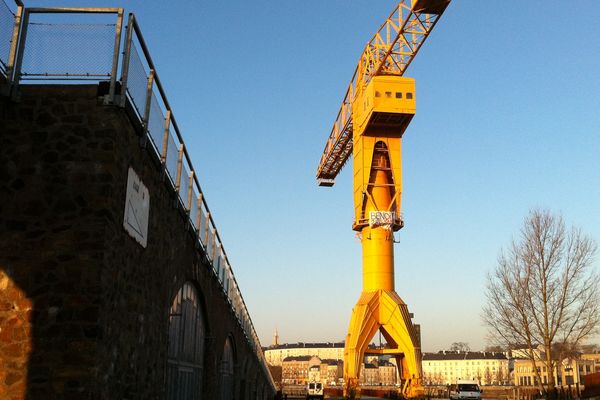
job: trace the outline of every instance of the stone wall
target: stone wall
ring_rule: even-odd
[[[169,309],[175,295],[184,282],[193,281],[199,291],[207,320],[207,336],[202,398],[218,399],[220,391],[219,366],[226,337],[233,337],[236,357],[236,394],[262,392],[266,380],[212,271],[199,247],[185,215],[153,151],[140,145],[139,126],[122,108],[101,105],[95,85],[24,85],[18,103],[0,97],[0,399],[164,399],[165,395]],[[147,248],[141,246],[122,228],[128,168],[134,169],[150,192],[150,207]]]

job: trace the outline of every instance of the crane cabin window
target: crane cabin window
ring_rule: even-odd
[[[398,99],[402,99],[402,92],[396,92],[395,95],[396,98]]]
[[[406,99],[413,99],[413,93],[411,92],[407,92],[406,95]]]

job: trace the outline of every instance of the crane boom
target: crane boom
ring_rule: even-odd
[[[385,75],[402,76],[448,5],[451,0],[402,0],[389,16],[366,46],[357,65],[323,152],[317,171],[317,179],[320,186],[333,186],[335,178],[342,169],[352,152],[353,125],[352,120],[352,105],[357,95],[370,81],[374,76]]]

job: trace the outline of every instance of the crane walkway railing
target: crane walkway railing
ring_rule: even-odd
[[[134,15],[130,13],[126,22],[122,8],[27,8],[19,1],[15,0],[16,10],[12,10],[4,1],[0,0],[0,72],[5,81],[3,94],[15,96],[19,85],[35,82],[71,84],[86,81],[109,82],[108,94],[104,96],[104,104],[124,107],[130,105],[143,129],[144,141],[159,160],[172,190],[176,192],[179,205],[187,215],[190,229],[194,231],[198,245],[202,248],[241,327],[249,344],[261,362],[266,375],[274,386],[259,340],[193,166],[187,149],[157,72]]]

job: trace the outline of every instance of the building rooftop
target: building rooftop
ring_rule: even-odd
[[[274,345],[264,348],[264,350],[290,349],[301,348],[344,348],[344,342],[319,342],[311,343],[299,342],[297,343],[286,343],[282,344]]]
[[[308,361],[314,356],[290,356],[283,359],[283,362],[300,361]]]
[[[446,351],[441,351],[437,353],[423,353],[423,361],[432,360],[505,360],[507,359],[506,355],[502,353],[490,352],[468,352]]]

